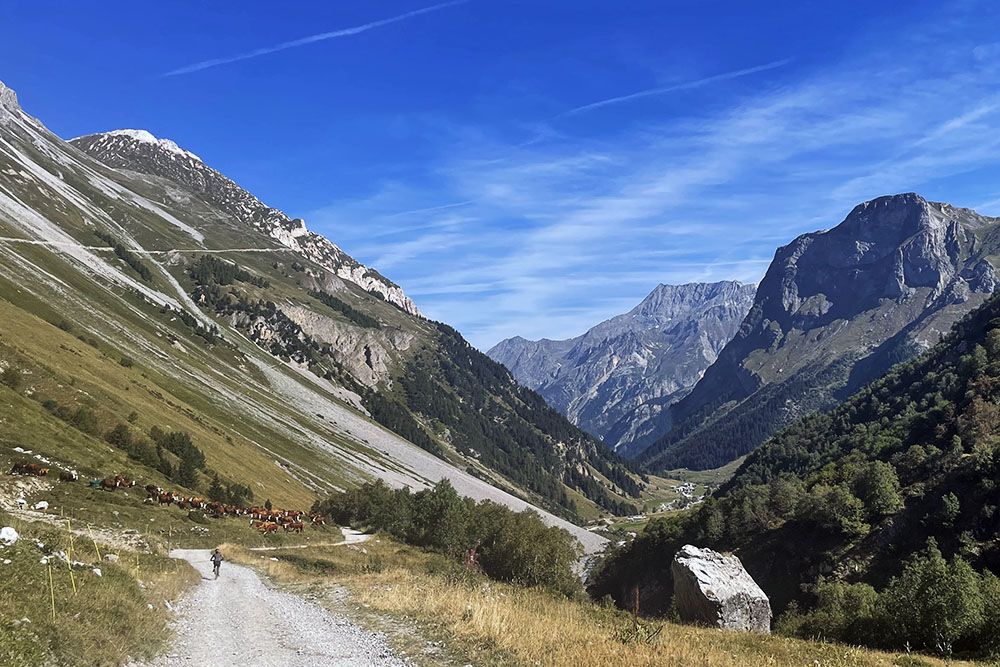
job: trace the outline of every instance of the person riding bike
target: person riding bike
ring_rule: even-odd
[[[213,572],[216,579],[219,577],[221,562],[223,561],[223,557],[219,550],[220,549],[215,549],[210,558],[210,559],[213,564]]]

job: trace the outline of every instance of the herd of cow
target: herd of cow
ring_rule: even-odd
[[[11,474],[41,477],[47,476],[49,472],[49,468],[33,462],[19,461],[14,463]],[[79,475],[74,471],[69,471],[65,470],[60,472],[59,479],[62,481],[76,481]]]
[[[307,513],[300,510],[291,510],[269,509],[265,507],[247,507],[211,501],[198,497],[185,497],[172,491],[167,491],[153,484],[144,486],[147,496],[146,502],[155,503],[161,506],[173,504],[183,510],[203,510],[207,515],[217,518],[228,516],[237,517],[248,517],[251,526],[263,534],[274,534],[281,528],[286,532],[303,532],[307,520],[315,527],[326,525],[325,517],[316,513]],[[90,487],[112,492],[119,488],[131,488],[136,485],[136,481],[120,475],[107,478],[90,480]],[[10,474],[43,477],[48,475],[49,469],[33,462],[19,461],[14,463]],[[74,471],[61,471],[59,477],[60,481],[76,481],[79,475]]]

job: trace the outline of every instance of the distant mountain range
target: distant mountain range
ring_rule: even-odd
[[[732,283],[660,286],[633,311],[604,322],[579,337],[563,341],[507,339],[488,352],[508,367],[522,383],[534,388],[570,420],[655,473],[677,468],[716,468],[747,454],[784,426],[811,412],[830,409],[897,363],[912,358],[939,340],[961,316],[981,304],[1000,282],[995,268],[1000,252],[1000,220],[908,193],[874,199],[856,206],[843,222],[827,231],[805,234],[779,249],[757,289]]]
[[[488,351],[488,355],[507,366],[519,382],[535,390],[580,428],[603,439],[608,445],[627,455],[635,455],[664,434],[669,426],[663,410],[687,394],[735,333],[753,301],[754,286],[731,281],[712,283],[696,283],[681,285],[660,285],[632,310],[601,323],[574,339],[529,341],[519,337],[504,340]]]

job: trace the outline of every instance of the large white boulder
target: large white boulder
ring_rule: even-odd
[[[19,536],[16,530],[12,527],[7,526],[0,529],[0,545],[5,546],[10,546],[16,543]]]
[[[739,559],[733,555],[724,555],[712,550],[685,545],[676,555],[672,564],[675,603],[682,621],[712,625],[725,629],[769,633],[772,615],[769,599],[743,567]]]

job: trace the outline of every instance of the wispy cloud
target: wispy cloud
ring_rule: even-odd
[[[789,58],[768,63],[748,68],[736,70],[668,86],[652,88],[625,95],[605,99],[576,107],[564,112],[559,116],[569,116],[579,114],[599,108],[648,97],[660,95],[667,93],[700,88],[711,84],[734,79],[782,67],[793,61]]]
[[[356,35],[384,26],[400,22],[425,14],[438,11],[450,7],[467,3],[470,0],[452,0],[361,25],[320,33],[230,56],[206,60],[172,70],[162,75],[166,77],[187,74],[218,66],[250,59],[323,41]]]

